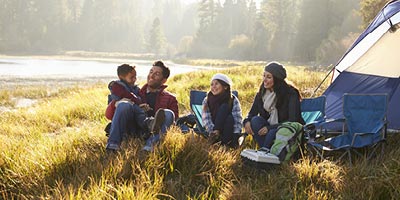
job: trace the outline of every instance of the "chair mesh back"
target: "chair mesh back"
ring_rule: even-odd
[[[360,95],[354,94],[345,94],[343,98],[343,113],[346,119],[347,126],[350,133],[377,133],[382,127],[384,123],[387,109],[387,95],[383,94]]]
[[[201,125],[200,129],[204,129],[203,127],[204,125],[202,119],[202,103],[204,99],[207,95],[208,94],[204,91],[191,90],[190,93],[190,106],[194,114],[195,114],[197,123]],[[232,94],[238,97],[238,91],[234,90],[233,92],[232,90]]]
[[[191,91],[190,92],[190,104],[191,108],[195,115],[198,123],[202,126],[203,126],[202,117],[201,119],[202,113],[202,103],[204,99],[206,96],[206,92],[202,91],[199,91],[193,90]]]
[[[319,96],[321,97],[311,98],[306,98],[301,101],[301,113],[304,120],[306,124],[316,121],[320,121],[324,119],[325,117],[325,111],[326,97],[324,96]]]

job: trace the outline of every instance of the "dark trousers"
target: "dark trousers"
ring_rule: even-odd
[[[267,134],[262,136],[258,134],[259,130],[264,127],[269,125],[268,121],[263,118],[264,117],[258,116],[256,116],[251,119],[251,127],[253,131],[253,137],[257,142],[260,147],[265,147],[270,149],[273,144],[274,141],[276,136],[277,129],[269,129]]]
[[[116,109],[112,121],[109,138],[108,139],[108,143],[116,144],[120,144],[124,138],[130,136],[139,137],[142,133],[143,127],[145,126],[144,121],[146,115],[142,109],[138,105],[127,102],[121,102]]]
[[[223,104],[219,107],[214,123],[214,130],[219,130],[221,134],[221,143],[232,147],[236,147],[238,142],[238,134],[240,133],[233,133],[234,120],[232,114],[231,110],[228,104]]]

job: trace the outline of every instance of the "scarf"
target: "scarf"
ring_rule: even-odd
[[[224,103],[229,103],[229,100],[231,96],[230,93],[231,92],[225,91],[223,93],[216,95],[214,95],[210,92],[208,93],[207,98],[207,103],[211,114],[212,120],[214,123],[216,118],[217,112],[221,104],[222,105]]]
[[[263,97],[262,96],[263,103],[263,107],[270,115],[270,116],[267,121],[268,121],[270,125],[278,124],[278,112],[276,108],[276,93],[272,91],[266,90],[266,91]]]

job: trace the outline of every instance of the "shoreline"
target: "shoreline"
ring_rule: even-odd
[[[128,62],[132,60],[137,60],[142,61],[139,59],[120,58],[100,57],[91,57],[93,56],[87,57],[80,56],[62,55],[56,55],[58,54],[50,55],[26,55],[22,56],[16,55],[8,55],[0,54],[0,59],[31,59],[48,60],[52,60],[73,61],[94,61],[103,62],[116,63],[120,62],[123,63]]]

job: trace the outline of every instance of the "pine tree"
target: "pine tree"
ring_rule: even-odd
[[[156,54],[160,54],[165,43],[165,40],[163,32],[161,27],[161,23],[159,18],[157,16],[153,21],[152,27],[149,34],[149,38],[147,44],[147,49],[148,51]]]

